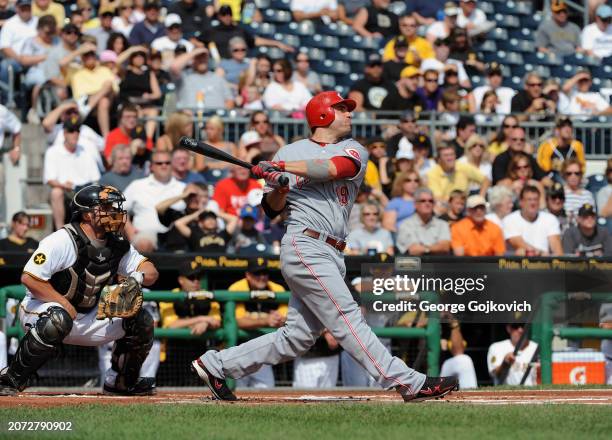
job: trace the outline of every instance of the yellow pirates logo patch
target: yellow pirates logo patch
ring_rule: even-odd
[[[38,265],[40,265],[44,264],[47,260],[47,258],[45,254],[43,253],[37,253],[33,258],[34,263]]]

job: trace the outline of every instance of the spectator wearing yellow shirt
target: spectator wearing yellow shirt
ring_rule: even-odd
[[[35,0],[32,4],[32,15],[37,17],[41,17],[45,15],[52,15],[56,20],[57,25],[60,29],[64,26],[65,16],[65,12],[64,7],[60,4],[56,2],[49,0]]]
[[[401,34],[406,40],[408,44],[408,50],[405,57],[405,62],[409,65],[419,67],[422,60],[430,58],[435,58],[435,53],[430,42],[424,38],[417,36],[417,23],[415,18],[411,15],[405,15],[399,19],[399,27]],[[395,43],[399,37],[395,37],[385,45],[383,55],[383,62],[395,59]]]
[[[573,128],[573,124],[570,118],[566,117],[561,117],[557,119],[555,127],[555,136],[543,142],[539,147],[537,153],[537,163],[544,172],[548,172],[553,171],[560,174],[564,160],[573,158],[577,159],[580,163],[583,173],[586,166],[584,148],[582,143],[574,138]]]
[[[84,119],[88,113],[92,112],[96,115],[101,134],[105,138],[110,130],[110,110],[114,95],[118,92],[118,87],[115,74],[108,68],[99,64],[96,52],[97,48],[93,43],[84,43],[77,49],[62,59],[63,65],[68,65],[71,61],[79,56],[81,57],[82,65],[73,75],[70,82],[73,96],[79,106],[79,112]]]
[[[266,327],[279,328],[285,324],[288,308],[286,304],[279,304],[261,301],[250,301],[252,302],[237,303],[235,316],[240,329],[251,330]],[[252,258],[249,262],[244,278],[232,284],[228,289],[229,291],[242,292],[263,291],[282,292],[286,290],[282,285],[269,281],[269,271],[266,264],[266,260],[262,258]],[[273,371],[271,365],[264,365],[254,373],[237,380],[237,387],[269,388],[275,386]]]
[[[220,306],[218,302],[208,300],[202,295],[198,298],[202,273],[201,267],[197,267],[192,266],[192,262],[188,261],[180,265],[178,280],[179,288],[173,289],[173,292],[191,292],[190,298],[183,302],[160,302],[159,306],[162,328],[189,328],[192,335],[200,335],[209,330],[220,328],[221,323]]]
[[[469,192],[470,183],[476,183],[480,184],[480,189],[479,194],[484,197],[490,185],[490,181],[475,167],[467,163],[457,162],[455,150],[453,146],[445,143],[438,146],[438,163],[427,172],[427,185],[433,193],[438,205],[438,212],[442,208],[441,204],[448,200],[453,190],[459,190],[465,193]]]

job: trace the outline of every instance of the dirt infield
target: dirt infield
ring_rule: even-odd
[[[342,403],[403,403],[397,393],[374,390],[356,390],[344,389],[322,390],[277,390],[255,391],[237,391],[239,400],[235,402],[219,402],[211,399],[204,387],[201,392],[192,390],[184,392],[160,390],[157,395],[144,397],[112,397],[93,392],[44,392],[28,391],[12,397],[0,397],[0,407],[16,408],[21,407],[56,407],[64,405],[70,406],[82,404],[131,404],[138,403],[161,404],[220,404],[243,405],[280,404],[291,404]],[[430,401],[426,404],[476,404],[499,405],[534,404],[565,404],[612,405],[612,389],[564,389],[562,390],[507,390],[465,391],[455,392],[443,400]]]

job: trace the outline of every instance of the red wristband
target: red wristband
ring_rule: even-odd
[[[281,171],[285,172],[285,161],[280,161],[276,162],[280,170]]]

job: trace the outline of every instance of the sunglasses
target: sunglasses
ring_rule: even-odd
[[[363,216],[377,216],[380,214],[377,212],[363,212]]]
[[[256,124],[267,124],[270,122],[267,120],[254,120],[253,123]]]
[[[515,169],[519,170],[524,169],[528,169],[530,168],[529,165],[517,165],[519,166],[515,166]]]
[[[518,324],[511,324],[510,327],[515,330],[520,328],[524,328],[524,324],[520,324],[516,323]]]
[[[80,132],[80,129],[66,129],[64,130],[68,133],[76,133]]]
[[[519,126],[517,125],[503,124],[503,127],[506,128],[516,128]]]
[[[543,83],[541,82],[537,82],[539,83],[527,83],[527,86],[532,87],[542,87]]]
[[[156,161],[152,163],[155,165],[161,165],[159,166],[166,165],[170,165],[171,163],[171,161]]]
[[[438,79],[436,78],[425,78],[425,82],[437,83],[438,81]]]
[[[187,279],[191,281],[198,281],[202,278],[198,275],[189,275],[191,276],[186,276]]]
[[[581,172],[577,172],[569,171],[564,174],[567,176],[575,175],[577,176],[581,176],[582,174]]]
[[[548,197],[552,200],[559,200],[564,201],[565,199],[565,197],[560,195],[553,195]]]
[[[452,76],[458,76],[458,73],[455,71],[452,70],[446,73],[446,75],[447,77]]]
[[[236,49],[232,49],[232,52],[246,52],[246,48],[234,48]]]
[[[479,147],[484,149],[486,147],[482,144],[475,144],[470,148],[474,148]]]
[[[276,73],[284,73],[284,70],[282,69],[274,69],[272,70]]]
[[[434,200],[432,199],[422,199],[417,201],[418,203],[422,203],[433,204],[434,202]]]
[[[384,144],[374,144],[370,146],[371,149],[382,148],[386,148],[386,145]]]
[[[511,141],[520,142],[525,142],[526,140],[526,138],[510,138]]]
[[[309,62],[309,59],[298,59],[297,62]]]
[[[417,179],[406,179],[405,178],[404,183],[417,183],[420,181]]]

